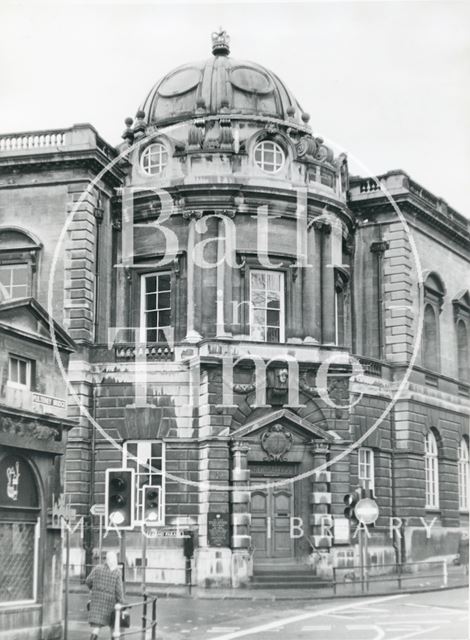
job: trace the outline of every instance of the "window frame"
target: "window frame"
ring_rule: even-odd
[[[358,476],[359,484],[365,488],[372,490],[375,494],[375,458],[373,449],[369,447],[358,447]],[[369,470],[369,475],[362,473],[364,468]],[[364,456],[367,460],[360,460]]]
[[[19,296],[12,296],[10,290],[10,296],[3,299],[3,288],[0,288],[0,301],[5,302],[18,299],[32,297],[32,278],[31,265],[27,261],[21,260],[10,261],[4,260],[0,260],[0,271],[5,271],[9,269],[13,271],[16,268],[24,268],[26,272],[26,285],[15,285],[11,282],[12,278],[12,273],[10,277],[10,289],[14,287],[22,286],[26,287],[26,294]],[[1,284],[0,287],[4,287]]]
[[[33,391],[33,362],[31,359],[19,356],[15,354],[9,354],[8,359],[8,377],[7,382],[8,386],[25,390]],[[12,379],[12,361],[15,360],[19,363],[21,362],[26,364],[26,383],[17,382]],[[19,374],[18,366],[17,364],[17,371]],[[20,377],[18,374],[18,378]]]
[[[425,434],[424,445],[424,458],[425,480],[425,508],[429,510],[440,510],[440,504],[439,468],[439,446],[437,438],[434,431],[430,430]]]
[[[166,329],[174,329],[173,306],[173,281],[172,272],[167,270],[143,272],[138,274],[140,281],[140,299],[139,322],[139,339],[142,344],[161,344],[161,341],[151,342],[147,340],[147,331],[154,329],[157,333],[156,337],[158,338],[158,332],[164,328],[159,326],[148,328],[146,322],[146,314],[151,312],[146,310],[145,306],[146,302],[146,279],[152,277],[158,278],[162,276],[169,276],[169,307],[161,310],[168,310],[170,317],[170,324],[164,327]],[[154,310],[158,318],[159,307]],[[158,288],[156,291],[158,306]]]
[[[256,143],[253,149],[253,160],[256,167],[268,175],[277,175],[285,167],[287,159],[286,152],[280,144],[274,140],[268,139],[263,139],[256,142]],[[265,162],[264,158],[265,152],[264,144],[274,145],[272,150],[274,158],[272,164],[275,166],[276,153],[280,152],[281,158],[281,162],[277,169],[273,170],[266,169],[263,165]],[[261,160],[259,163],[256,157],[258,149],[261,149]]]
[[[281,344],[285,342],[285,331],[286,319],[285,315],[286,309],[286,279],[284,270],[274,269],[266,269],[254,267],[249,269],[248,278],[249,312],[248,324],[250,340],[263,343],[264,344]],[[267,339],[263,341],[257,340],[252,336],[252,329],[254,325],[253,319],[255,308],[252,302],[252,276],[257,273],[270,274],[275,273],[279,274],[281,282],[280,285],[280,297],[279,316],[280,320],[279,327],[279,341],[275,342],[268,341]],[[265,324],[266,332],[266,338],[268,326],[269,325]],[[267,312],[267,307],[265,309]]]
[[[167,167],[168,167],[170,155],[167,147],[162,141],[153,141],[143,149],[140,157],[139,164],[141,171],[147,176],[157,176],[163,174]],[[156,165],[160,168],[156,171],[151,171],[146,168],[145,163],[146,159],[149,158],[147,165],[152,166],[151,158],[152,154],[152,148],[159,147],[159,159]],[[161,160],[163,156],[166,156],[166,161]]]
[[[135,471],[134,520],[137,525],[143,524],[143,495],[145,486],[149,486],[161,487],[160,496],[160,515],[159,524],[164,525],[166,521],[166,443],[161,439],[149,440],[151,439],[132,439],[124,442],[122,449],[122,464],[123,468],[136,468],[133,466],[128,466],[129,455],[134,456],[128,453],[128,444],[137,445],[137,458],[139,454],[139,444],[151,446],[155,444],[161,446],[161,471],[156,470],[150,473],[156,476],[160,477],[160,484],[153,485],[148,477],[141,487],[139,480],[140,477],[149,475],[147,468],[140,472],[139,471],[140,464]]]
[[[458,449],[457,468],[458,466],[458,484],[459,506],[459,512],[469,512],[469,447],[468,442],[465,437],[462,437],[459,444]]]

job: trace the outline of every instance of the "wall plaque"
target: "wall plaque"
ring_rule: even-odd
[[[207,527],[208,545],[214,547],[230,547],[230,529],[229,514],[223,513],[209,512],[207,515]]]

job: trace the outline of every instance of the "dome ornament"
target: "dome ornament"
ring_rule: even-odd
[[[230,52],[229,44],[230,42],[230,37],[226,31],[220,27],[219,31],[215,31],[211,34],[212,42],[212,53],[215,55],[228,55]]]

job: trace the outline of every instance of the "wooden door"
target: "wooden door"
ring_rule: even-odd
[[[272,558],[290,558],[294,556],[294,547],[290,532],[290,525],[293,514],[293,489],[291,485],[279,487],[269,487],[265,489],[253,491],[251,498],[251,512],[252,516],[251,527],[252,543],[255,549],[255,559]]]

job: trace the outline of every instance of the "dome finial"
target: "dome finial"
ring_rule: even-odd
[[[227,32],[220,26],[218,31],[214,31],[211,36],[212,38],[212,53],[215,55],[228,55],[230,52],[229,44],[230,42],[230,38]]]

